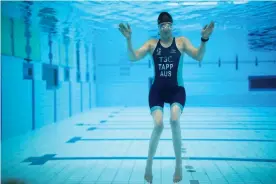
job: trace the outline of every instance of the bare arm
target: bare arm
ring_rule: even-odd
[[[192,44],[187,38],[183,37],[182,36],[183,46],[184,50],[187,54],[188,55],[194,59],[198,61],[202,61],[203,57],[205,53],[206,47],[206,42],[201,42],[200,46],[198,47],[200,48],[195,48]]]
[[[129,39],[127,39],[128,53],[129,59],[132,61],[137,61],[143,58],[149,53],[150,49],[150,40],[143,44],[140,48],[135,51],[132,46],[131,38]]]

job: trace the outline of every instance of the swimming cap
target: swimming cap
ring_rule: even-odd
[[[169,22],[173,23],[173,20],[171,15],[167,12],[161,12],[158,17],[158,18],[157,22],[158,20],[158,24],[165,22]]]

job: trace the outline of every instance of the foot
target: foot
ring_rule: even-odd
[[[173,182],[176,183],[180,182],[182,179],[182,167],[177,167],[176,166],[175,171],[173,178]]]
[[[147,165],[145,171],[144,179],[149,183],[151,184],[153,179],[152,172],[152,164],[147,163]]]

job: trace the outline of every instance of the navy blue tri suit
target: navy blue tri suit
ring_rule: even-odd
[[[173,41],[170,47],[166,48],[162,46],[159,40],[155,49],[152,55],[154,63],[154,79],[149,94],[149,105],[151,112],[157,109],[161,109],[163,112],[164,103],[169,103],[170,105],[177,104],[180,108],[182,113],[186,100],[186,92],[184,87],[182,75],[182,71],[183,61],[181,53],[178,49],[176,45],[175,38],[173,38]]]

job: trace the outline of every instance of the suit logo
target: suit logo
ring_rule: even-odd
[[[157,51],[157,55],[161,55],[161,48],[157,48],[156,53]]]
[[[171,49],[170,53],[172,54],[176,53],[176,50],[175,49]]]

